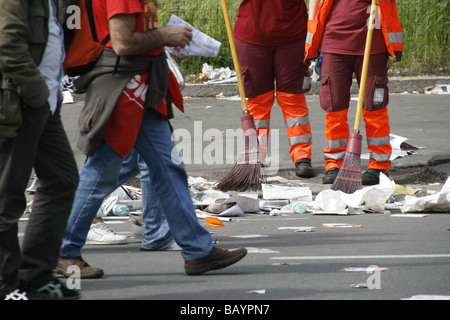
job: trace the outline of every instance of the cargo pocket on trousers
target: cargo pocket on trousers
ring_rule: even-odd
[[[17,136],[17,132],[22,125],[22,119],[21,100],[15,89],[15,88],[9,80],[5,78],[0,79],[0,138],[13,138]]]
[[[366,87],[366,93],[364,103],[364,109],[368,111],[375,111],[384,108],[388,105],[389,101],[389,90],[387,85],[388,83],[388,79],[381,77],[374,77],[370,84],[369,82]]]
[[[309,69],[307,65],[303,65],[303,78],[301,92],[299,93],[305,93],[310,91],[312,84],[312,79],[310,74]]]
[[[320,96],[320,104],[323,110],[328,111],[326,112],[333,111],[333,100],[331,86],[331,80],[329,76],[328,75],[326,76],[322,76],[321,81],[320,79],[321,88],[319,96]]]

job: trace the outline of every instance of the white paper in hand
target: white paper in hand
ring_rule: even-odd
[[[210,57],[217,56],[221,46],[221,43],[205,34],[200,31],[185,21],[174,15],[172,15],[168,23],[168,26],[179,25],[186,25],[192,28],[193,37],[190,45],[183,48],[177,47],[176,49],[187,56],[208,56]],[[174,48],[167,48],[170,53],[172,52]]]

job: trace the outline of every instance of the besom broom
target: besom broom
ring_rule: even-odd
[[[366,83],[371,48],[373,32],[377,7],[377,0],[372,0],[367,34],[364,54],[363,65],[361,75],[360,86],[356,113],[354,129],[349,137],[347,147],[343,161],[335,180],[330,188],[333,190],[338,190],[350,194],[362,188],[361,173],[361,153],[362,137],[360,133],[360,126]]]
[[[255,122],[253,116],[249,113],[238,60],[232,31],[228,8],[226,0],[221,0],[222,8],[234,65],[237,77],[243,113],[241,117],[241,121],[243,132],[243,149],[239,156],[235,165],[232,169],[217,185],[218,189],[222,191],[227,191],[231,190],[236,191],[256,190],[260,188],[264,178],[263,177],[260,149],[256,129]]]

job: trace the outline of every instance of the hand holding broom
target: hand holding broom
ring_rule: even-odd
[[[228,37],[237,78],[243,112],[243,116],[241,116],[241,120],[243,132],[244,144],[244,149],[239,156],[238,161],[228,175],[221,180],[216,186],[222,191],[232,190],[237,191],[256,190],[260,188],[263,178],[260,151],[254,118],[248,111],[245,93],[234,41],[228,8],[225,0],[221,0],[222,8],[224,16]]]
[[[356,114],[354,129],[353,133],[350,134],[344,159],[338,174],[334,182],[331,187],[332,190],[339,190],[348,193],[352,193],[362,188],[361,177],[361,171],[360,167],[361,163],[361,149],[362,137],[360,134],[360,125],[364,99],[367,75],[372,41],[373,32],[377,7],[377,0],[372,0],[366,41],[364,54],[363,65],[361,75],[360,86]]]

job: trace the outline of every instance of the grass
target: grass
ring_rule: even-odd
[[[405,45],[402,61],[392,66],[393,72],[402,75],[449,74],[449,61],[450,51],[449,47],[450,15],[450,0],[397,0],[397,5],[401,22],[405,35],[404,39]],[[214,67],[228,67],[234,69],[223,17],[220,0],[191,0],[187,1],[175,0],[159,1],[159,19],[161,27],[166,25],[171,15],[175,14],[208,35],[222,43],[222,47],[217,57],[194,57],[183,61],[179,61],[182,72],[186,76],[200,73],[204,62]],[[241,0],[227,0],[231,21],[234,23]]]

